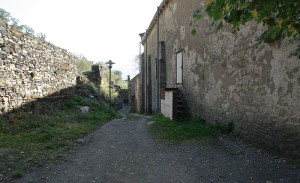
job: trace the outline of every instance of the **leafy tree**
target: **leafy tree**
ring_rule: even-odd
[[[10,18],[11,18],[11,14],[5,10],[1,8],[0,9],[0,20],[7,22],[9,22]]]
[[[111,94],[113,99],[115,99],[117,98],[119,94],[117,90],[116,92],[116,88],[114,88],[114,85],[118,85],[119,86],[123,89],[127,89],[127,83],[122,78],[122,72],[118,70],[112,70],[111,73],[112,91],[112,93]],[[108,96],[109,90],[109,69],[104,65],[102,65],[101,78],[101,91],[107,96]]]
[[[123,82],[124,82],[122,78],[122,74],[123,74],[120,70],[116,70],[112,69],[111,74],[111,78],[114,83],[118,85],[122,85],[123,87]],[[100,61],[95,63],[102,66],[101,73],[102,79],[106,80],[107,79],[108,81],[109,74],[109,70],[106,64],[105,63],[105,62]]]
[[[78,59],[76,64],[80,71],[83,72],[92,70],[91,69],[92,64],[93,66],[93,61],[89,61],[86,57],[82,55],[78,55],[77,58]]]
[[[228,23],[232,25],[232,31],[235,32],[239,30],[240,25],[243,25],[250,21],[254,21],[258,23],[261,23],[267,27],[265,31],[261,35],[258,39],[258,43],[265,42],[270,42],[287,37],[299,38],[300,32],[300,0],[272,0],[268,1],[256,0],[206,0],[202,6],[209,17],[213,20],[211,25],[217,26],[217,30],[220,30],[224,25],[224,23]],[[200,20],[202,16],[200,8],[194,11],[193,16],[194,21]],[[300,44],[297,53],[300,59]],[[193,29],[192,34],[195,35],[196,33],[196,29]]]
[[[5,10],[1,8],[0,9],[0,20],[4,21],[8,23],[9,22],[11,22],[11,25],[22,31],[23,33],[28,34],[34,35],[34,30],[30,27],[27,25],[19,25],[19,20],[13,17],[11,17],[11,14]]]
[[[113,84],[118,85],[119,85],[122,80],[123,82],[122,77],[122,72],[117,70],[112,70],[111,75],[111,79]],[[121,73],[121,75],[117,74],[120,73]]]
[[[141,56],[140,55],[136,55],[133,60],[133,64],[135,68],[135,69],[139,71],[140,70]]]
[[[21,22],[17,19],[12,17],[10,18],[11,24],[11,25],[22,31],[23,30],[23,26],[18,24],[20,23],[18,22]]]

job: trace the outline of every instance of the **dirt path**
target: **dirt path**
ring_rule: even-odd
[[[158,183],[177,182],[193,183],[194,182],[261,182],[265,183],[276,182],[300,182],[300,172],[299,168],[293,167],[268,159],[263,153],[224,138],[213,141],[199,142],[190,142],[174,145],[167,145],[154,140],[147,132],[147,122],[145,118],[140,117],[131,120],[121,119],[112,121],[106,124],[94,132],[87,141],[82,146],[68,154],[65,161],[59,164],[52,164],[30,172],[26,173],[24,177],[14,182],[73,182],[87,183],[100,182],[107,182],[112,183],[125,182],[132,183],[139,182],[143,183],[152,182]]]

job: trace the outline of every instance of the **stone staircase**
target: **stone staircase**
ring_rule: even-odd
[[[177,96],[175,98],[175,105],[176,105],[175,107],[176,111],[174,111],[176,114],[176,119],[179,119],[184,117],[188,114],[185,100],[183,94],[180,90],[177,90],[176,93]]]

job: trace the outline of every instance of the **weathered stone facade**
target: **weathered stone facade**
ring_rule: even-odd
[[[76,60],[75,56],[63,49],[57,47],[45,41],[42,41],[31,35],[24,34],[15,28],[5,23],[0,21],[0,103],[0,114],[19,107],[35,99],[47,96],[62,90],[76,85],[76,78],[81,75],[78,70],[75,64]]]
[[[141,79],[140,74],[139,74],[134,77],[134,78],[130,80],[128,90],[128,95],[131,108],[131,110],[132,112],[141,113],[142,109],[140,108],[142,107],[141,102],[142,102],[141,97]]]
[[[88,76],[89,81],[90,81],[94,84],[95,84],[99,89],[101,85],[101,72],[102,66],[101,66],[98,64],[94,65],[92,65],[91,68],[91,72],[89,72],[87,78]]]
[[[143,40],[145,58],[144,69],[149,72],[141,73],[147,82],[144,88],[145,96],[144,100],[150,102],[144,106],[152,106],[147,110],[157,111],[158,93],[156,73],[160,72],[166,75],[165,88],[179,88],[188,104],[188,109],[192,115],[200,116],[210,122],[228,123],[232,121],[235,125],[235,131],[244,137],[277,148],[283,152],[298,156],[300,152],[300,61],[293,54],[300,40],[283,39],[269,44],[265,43],[255,47],[256,39],[261,33],[264,27],[251,22],[244,26],[235,34],[231,33],[231,28],[228,24],[219,33],[213,28],[208,28],[212,20],[205,16],[197,23],[197,33],[194,37],[191,33],[193,27],[189,26],[194,8],[200,7],[200,2],[191,0],[184,1],[178,0],[164,0],[160,6],[159,29],[159,42],[164,42],[164,49],[157,49],[157,15],[152,21]],[[158,55],[156,51],[165,52],[165,71],[156,71],[157,65],[155,59]],[[182,83],[178,83],[176,62],[181,51],[182,61]]]

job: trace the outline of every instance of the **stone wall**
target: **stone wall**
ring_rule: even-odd
[[[91,67],[91,71],[89,72],[88,72],[87,76],[89,80],[90,81],[97,87],[100,89],[101,83],[101,72],[102,66],[101,66],[97,64],[96,65],[92,65]]]
[[[184,95],[189,110],[192,115],[199,116],[211,122],[228,123],[232,121],[235,125],[235,132],[250,140],[274,147],[285,153],[299,156],[300,152],[300,61],[293,54],[299,44],[299,40],[286,39],[267,44],[267,42],[256,47],[256,38],[261,34],[264,27],[251,22],[241,28],[239,32],[235,34],[231,33],[231,27],[227,24],[222,31],[217,32],[215,27],[208,28],[212,20],[205,16],[196,24],[197,32],[196,36],[191,35],[192,28],[189,24],[192,19],[193,10],[201,5],[199,1],[166,0],[161,5],[162,9],[159,21],[159,33],[160,41],[165,41],[166,83],[166,88],[179,88]],[[154,18],[143,41],[145,52],[145,58],[155,58],[157,47],[157,25]],[[183,81],[181,85],[176,84],[176,54],[179,50],[183,52]],[[148,72],[145,77],[152,77],[152,86],[152,110],[155,111],[157,87],[155,75],[155,69],[151,70],[151,76]],[[156,69],[156,63],[152,59],[144,61]]]
[[[40,40],[33,36],[24,34],[15,28],[5,23],[0,21],[0,103],[0,113],[4,113],[8,111],[19,107],[37,98],[41,98],[76,85],[76,79],[80,74],[75,64],[76,58],[70,53],[65,50],[55,46],[48,42]]]
[[[130,81],[128,89],[128,94],[132,112],[141,113],[142,106],[141,93],[141,78],[139,74],[132,79]]]

